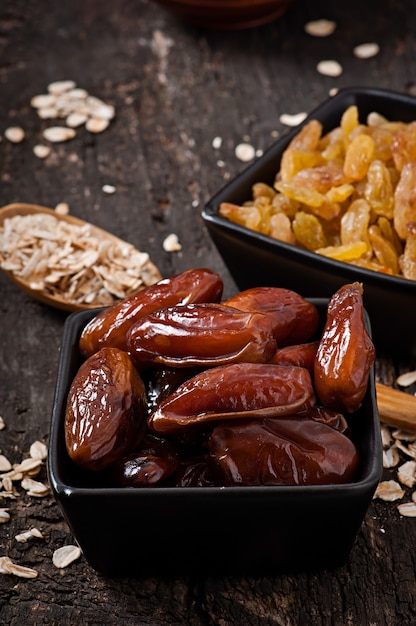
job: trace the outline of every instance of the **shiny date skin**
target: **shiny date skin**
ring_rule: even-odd
[[[327,312],[327,319],[316,355],[314,366],[314,380],[317,396],[324,405],[342,412],[352,413],[359,410],[367,388],[370,372],[375,360],[375,348],[365,326],[363,301],[362,297],[363,289],[362,285],[358,282],[342,286],[332,297],[329,302]]]
[[[313,374],[314,366],[317,350],[319,345],[319,341],[314,341],[312,342],[286,346],[277,350],[271,362],[274,363],[284,365],[293,365],[306,368]]]
[[[128,354],[116,348],[103,348],[83,363],[76,374],[69,391],[65,416],[65,441],[69,457],[79,466],[90,471],[100,471],[121,459],[140,443],[146,431],[147,408],[145,387]]]
[[[319,322],[318,312],[314,304],[306,300],[296,292],[288,289],[276,287],[256,287],[241,292],[222,303],[245,311],[259,311],[269,316],[273,325],[273,331],[278,347],[307,342],[313,337],[317,330]]]
[[[136,323],[129,331],[127,337],[127,348],[137,367],[141,369],[159,364],[179,368],[200,366],[204,367],[236,362],[266,362],[271,359],[276,349],[276,343],[273,336],[269,317],[257,312],[244,312],[221,304],[204,303],[171,307],[156,311]]]
[[[148,420],[149,428],[159,434],[174,434],[186,429],[205,428],[212,422],[255,417],[272,417],[304,411],[316,403],[310,374],[306,369],[302,368],[269,364],[254,364],[244,363],[217,367],[205,371],[185,382],[151,413]]]
[[[175,446],[170,442],[165,439],[147,433],[139,447],[125,458],[118,462],[113,464],[109,469],[108,475],[112,485],[126,487],[152,487],[163,483],[177,470],[179,463],[179,456]]]
[[[222,296],[223,284],[221,277],[209,269],[197,268],[173,276],[137,292],[118,303],[101,311],[87,324],[82,333],[79,343],[80,352],[84,357],[89,356],[102,347],[115,347],[127,351],[126,336],[128,329],[139,319],[159,309],[175,305],[203,302],[219,302]]]
[[[204,487],[215,486],[218,484],[213,472],[212,461],[208,454],[200,455],[200,456],[187,459],[181,461],[177,470],[174,476],[174,485],[178,487]]]
[[[354,480],[358,466],[358,452],[350,439],[328,425],[309,419],[303,419],[297,416],[290,416],[273,419],[249,420],[218,425],[213,431],[208,442],[210,452],[222,474],[224,486],[265,485],[312,485],[348,483]]]

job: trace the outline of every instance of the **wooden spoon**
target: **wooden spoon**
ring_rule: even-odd
[[[64,215],[58,214],[55,210],[38,205],[21,203],[12,203],[0,209],[0,228],[2,228],[6,219],[18,216],[25,216],[31,214],[40,214],[51,215],[58,220],[79,226],[84,226],[87,224],[91,227],[91,231],[98,239],[105,239],[110,241],[117,245],[121,244],[126,245],[126,242],[106,231],[96,226],[70,215]],[[5,274],[19,287],[25,292],[34,298],[46,304],[65,311],[71,312],[96,308],[103,305],[95,303],[90,304],[73,302],[64,297],[50,294],[46,291],[32,288],[29,281],[24,280],[13,272],[2,268]],[[149,269],[154,276],[154,282],[162,278],[159,271],[155,265],[149,261],[150,266]]]
[[[408,393],[392,388],[378,382],[376,386],[377,402],[380,421],[385,424],[402,430],[411,433],[416,433],[416,397]]]

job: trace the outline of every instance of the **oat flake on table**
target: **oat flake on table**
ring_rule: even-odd
[[[321,19],[313,20],[306,23],[304,27],[305,32],[312,36],[319,37],[325,37],[329,36],[335,32],[336,26],[336,22],[323,18]]]
[[[279,119],[282,124],[293,127],[298,125],[304,121],[307,116],[307,112],[299,112],[301,113],[293,114],[287,114],[285,113],[280,115]]]
[[[369,43],[365,43],[358,45],[354,47],[353,52],[354,56],[360,59],[367,59],[375,56],[379,53],[380,49],[379,44],[371,42]]]
[[[321,60],[317,66],[317,70],[320,74],[331,77],[339,77],[343,73],[343,69],[340,63],[335,60]]]

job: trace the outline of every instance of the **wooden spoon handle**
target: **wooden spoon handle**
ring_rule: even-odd
[[[395,427],[411,433],[416,433],[416,397],[405,392],[392,388],[380,383],[376,383],[377,401],[380,421],[389,426]]]

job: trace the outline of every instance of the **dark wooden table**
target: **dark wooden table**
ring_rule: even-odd
[[[95,0],[3,0],[0,9],[0,204],[27,202],[53,207],[60,202],[68,202],[72,214],[93,222],[149,252],[165,276],[192,267],[207,265],[222,274],[228,295],[236,288],[202,224],[199,212],[209,196],[245,166],[234,154],[235,145],[246,140],[258,150],[265,150],[284,129],[278,116],[311,110],[327,97],[331,88],[356,85],[388,88],[416,93],[416,4],[410,0],[395,0],[334,2],[298,0],[280,20],[265,26],[241,32],[212,32],[186,25],[149,0],[116,0],[106,3]],[[52,565],[53,550],[73,540],[52,497],[32,498],[19,489],[16,500],[0,499],[0,506],[9,508],[11,520],[0,526],[0,555],[40,572],[36,580],[0,575],[0,624],[21,625],[66,624],[95,625],[236,625],[391,626],[416,624],[416,520],[399,516],[395,503],[373,501],[346,565],[334,571],[252,578],[104,578],[92,570],[83,557],[62,571]],[[0,274],[0,413],[7,427],[0,431],[0,452],[17,464],[37,439],[47,443],[64,314],[32,300]],[[29,105],[33,95],[44,93],[50,82],[67,78],[116,107],[116,117],[104,133],[93,135],[81,130],[73,141],[54,145],[50,157],[41,161],[31,152],[46,125]],[[399,373],[416,367],[415,359],[405,353],[401,359],[378,358],[377,377],[390,385]],[[329,39],[312,38],[303,32],[304,22],[323,17],[336,20],[337,32]],[[338,79],[320,75],[315,68],[320,59],[337,59],[345,70]],[[354,58],[353,46],[371,40],[380,44],[380,54],[367,60]],[[18,125],[26,130],[26,141],[15,145],[3,138],[5,128]],[[45,538],[18,544],[14,535],[34,526],[41,530]],[[182,246],[181,252],[165,252],[161,243],[169,233],[176,233]],[[117,188],[112,196],[102,191],[106,183]],[[222,137],[221,148],[212,147],[213,137]],[[146,563],[139,563],[138,569],[146,572]],[[386,478],[394,478],[394,471],[386,471]],[[39,478],[47,480],[45,468]]]

